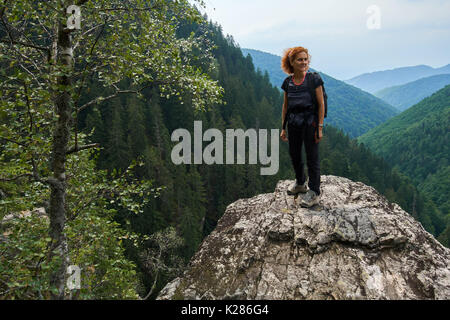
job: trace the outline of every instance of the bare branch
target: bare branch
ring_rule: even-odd
[[[23,173],[25,174],[21,174],[12,178],[0,178],[0,181],[13,181],[18,179],[22,177],[33,177],[33,174],[29,173]]]
[[[109,96],[105,97],[98,97],[83,105],[77,109],[77,113],[80,112],[88,107],[92,105],[112,99],[116,97],[120,94],[131,93],[138,93],[138,91],[130,90],[119,90],[121,91],[117,91],[113,94]]]
[[[37,182],[41,182],[42,183],[51,185],[57,188],[62,188],[61,182],[55,178],[51,177],[43,179],[39,177],[39,176],[36,169],[34,160],[32,157],[33,167],[33,173],[24,173],[19,175],[12,178],[0,178],[0,181],[13,181],[18,179],[22,177],[28,177],[33,180]]]
[[[28,93],[28,87],[25,81],[24,84],[24,88],[27,108],[27,112],[29,116],[30,124],[30,137],[32,137],[33,133],[33,117],[31,113],[31,107],[29,98]]]
[[[50,50],[48,48],[31,44],[18,41],[12,40],[14,41],[0,40],[0,42],[10,44],[14,44],[23,46],[40,50],[44,51],[48,53],[49,53]]]
[[[26,43],[21,41],[17,41],[13,36],[12,30],[5,19],[4,13],[5,11],[5,7],[1,8],[3,9],[0,15],[0,20],[4,27],[9,38],[9,42],[5,40],[0,40],[0,42],[7,43],[11,45],[19,45],[36,49],[41,51],[45,51],[49,57],[50,53],[49,49],[41,46],[36,45],[33,43]],[[32,42],[24,33],[18,30],[14,30],[19,33],[23,36],[30,42]],[[23,56],[20,52],[16,50],[19,54]],[[36,65],[34,66],[38,69],[39,69]]]
[[[0,15],[0,20],[4,27],[9,38],[9,42],[5,40],[0,40],[0,42],[7,43],[11,45],[16,44],[22,45],[27,47],[31,47],[37,49],[46,49],[43,47],[37,46],[33,44],[16,41],[13,36],[12,31],[8,24],[5,20],[4,14]],[[37,70],[41,71],[41,70],[32,59],[28,57],[23,54],[14,46],[14,48],[17,54],[21,56],[24,60],[25,61],[30,61]],[[32,73],[24,66],[20,63],[18,64],[35,79],[39,86],[43,86],[42,85]],[[50,55],[50,51],[47,50],[47,54]]]
[[[39,87],[43,87],[43,86],[32,72],[26,68],[23,64],[19,62],[19,64],[21,67],[23,69],[36,81],[39,86]],[[40,70],[39,68],[36,69]]]
[[[162,2],[157,2],[159,3],[155,3],[154,5],[143,8],[125,7],[109,8],[105,8],[99,9],[100,12],[105,11],[148,11],[160,9],[164,6],[164,3]]]
[[[89,63],[86,63],[82,72],[82,79],[78,92],[75,102],[75,109],[78,104],[81,94],[86,78],[87,73],[86,71],[88,64]],[[99,39],[103,32],[108,21],[106,18],[102,27],[102,28],[96,37],[96,38],[91,48],[89,53],[89,57],[92,57],[93,52],[95,47],[97,44]],[[78,148],[78,112],[76,113],[75,126],[75,149]]]
[[[95,144],[91,144],[79,146],[75,146],[69,149],[66,153],[67,154],[69,154],[84,150],[97,147],[100,147],[100,144],[98,143],[93,143]]]
[[[88,64],[86,64],[82,72],[82,79],[81,84],[78,91],[76,100],[75,101],[75,106],[77,106],[81,95],[81,91],[84,85],[84,84],[86,77],[86,72]],[[91,48],[89,53],[89,57],[91,57],[93,53],[93,51],[98,42],[98,41],[104,30],[107,23],[107,20],[105,20],[104,25],[103,23],[102,28],[98,34]]]
[[[80,39],[84,39],[82,38],[87,35],[89,33],[101,26],[104,26],[104,24],[98,24],[86,31],[82,34],[80,35]],[[76,41],[78,42],[74,45],[73,50],[74,50],[78,47],[79,43],[79,41]]]
[[[4,18],[5,7],[1,8],[3,9],[0,15],[0,20],[2,23],[9,37],[12,43],[14,40],[12,36],[11,31],[6,22]]]
[[[26,144],[15,141],[4,137],[1,137],[0,135],[0,139],[11,142],[24,147],[27,148],[28,146]]]
[[[55,11],[58,11],[58,9],[47,2],[50,2],[48,1],[47,1],[43,0],[45,1],[41,1],[39,2],[45,5]]]
[[[50,39],[53,39],[53,36],[43,23],[41,21],[37,16],[37,20],[45,32],[46,32]],[[49,51],[51,50],[49,49],[48,49]]]
[[[145,86],[144,86],[137,90],[121,90],[114,84],[112,84],[116,90],[117,91],[113,94],[109,96],[105,97],[98,97],[85,104],[77,109],[77,113],[80,112],[90,106],[94,104],[100,103],[114,98],[118,96],[120,94],[138,94],[145,89],[149,87],[151,87],[157,83],[163,83],[162,81],[156,82],[158,81],[155,81],[151,83]]]
[[[157,282],[160,269],[157,265],[156,269],[156,273],[154,281],[152,286],[149,292],[148,293],[142,300],[147,300],[151,295],[156,287]],[[162,253],[163,249],[161,245],[158,242],[159,250],[158,258],[156,260],[158,265],[161,260]]]

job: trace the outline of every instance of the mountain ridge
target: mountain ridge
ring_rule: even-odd
[[[386,88],[376,92],[374,95],[389,103],[401,111],[405,110],[449,84],[450,84],[450,74],[440,74],[423,78],[401,85]]]
[[[342,81],[333,78],[322,72],[319,72],[325,84],[328,97],[328,115],[325,121],[326,123],[340,128],[352,137],[356,137],[366,132],[372,128],[382,123],[394,115],[398,114],[398,110],[384,101],[356,87],[349,85]],[[280,69],[281,57],[260,51],[251,49],[241,49],[244,56],[250,55],[256,68],[262,71],[267,70],[271,83],[279,89],[283,81],[288,76]],[[310,71],[316,71],[316,70],[310,67]]]
[[[426,65],[422,65],[402,67],[385,70],[376,71],[368,73],[364,73],[344,81],[372,94],[383,89],[394,86],[401,85],[429,76],[441,74],[450,74],[450,63],[441,67],[435,68]]]

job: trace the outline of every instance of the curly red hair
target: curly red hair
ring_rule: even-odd
[[[305,52],[308,56],[309,61],[311,57],[308,52],[308,49],[300,46],[298,47],[289,48],[285,50],[281,60],[281,67],[284,72],[288,74],[293,74],[294,70],[292,66],[292,62],[295,58],[298,53]]]

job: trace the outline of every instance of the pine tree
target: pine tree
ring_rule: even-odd
[[[142,155],[147,145],[148,145],[145,127],[144,116],[142,108],[142,102],[134,96],[131,96],[126,99],[126,117],[123,119],[126,119],[128,128],[127,133],[127,140],[128,148],[130,152],[130,156],[135,159]]]
[[[111,122],[111,126],[108,133],[108,141],[106,149],[106,162],[109,169],[115,168],[124,170],[128,165],[130,160],[129,155],[129,147],[126,142],[126,139],[124,131],[124,127],[121,116],[121,107],[120,100],[116,99],[110,105],[113,113],[113,117]]]

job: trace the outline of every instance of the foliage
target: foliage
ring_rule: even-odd
[[[100,149],[97,160],[97,168],[111,171],[139,156],[144,164],[137,173],[140,179],[153,181],[153,185],[162,187],[159,197],[149,199],[142,214],[132,216],[120,209],[114,218],[121,226],[142,236],[149,236],[172,226],[183,240],[183,245],[170,251],[173,257],[181,256],[185,265],[197,249],[203,238],[212,231],[227,205],[243,196],[250,197],[259,193],[272,191],[274,184],[280,179],[288,176],[290,161],[286,145],[280,145],[280,162],[284,163],[278,174],[269,177],[259,175],[259,165],[205,165],[175,166],[171,160],[171,151],[175,143],[171,141],[170,132],[178,128],[187,128],[193,137],[193,120],[202,120],[203,132],[209,128],[216,128],[224,132],[226,128],[264,128],[269,129],[279,127],[281,122],[280,114],[282,99],[278,90],[274,88],[262,74],[255,72],[251,60],[243,58],[239,48],[234,45],[231,38],[224,37],[217,26],[210,22],[207,33],[215,47],[212,52],[217,63],[217,72],[210,75],[216,76],[225,93],[223,99],[227,104],[218,104],[206,112],[195,112],[188,94],[180,94],[183,104],[175,97],[165,99],[160,97],[159,89],[154,87],[143,90],[144,99],[127,99],[118,97],[80,114],[79,125],[85,132],[93,132],[90,142],[98,142],[108,148]],[[143,262],[142,255],[156,246],[145,240],[139,248],[127,247],[127,255],[136,265],[145,287],[139,293],[144,296],[153,288],[157,272],[153,271]],[[178,30],[180,36],[185,36],[197,31],[200,26],[195,24],[182,24]],[[158,291],[174,276],[166,272],[160,272],[154,291]],[[94,82],[90,86],[92,95],[102,95],[102,86]],[[165,262],[168,268],[176,267],[175,262],[169,259]]]
[[[190,34],[180,39],[176,33],[182,20],[202,22],[201,14],[186,0],[126,0],[77,1],[82,13],[81,30],[77,31],[67,28],[69,1],[7,1],[0,5],[0,141],[0,162],[1,168],[0,189],[5,212],[14,212],[24,208],[31,209],[40,204],[54,208],[56,203],[48,201],[50,185],[53,192],[67,185],[59,199],[67,199],[63,207],[62,231],[49,232],[58,247],[65,248],[64,240],[67,235],[69,250],[68,258],[62,248],[59,259],[49,255],[49,260],[58,260],[48,270],[60,270],[66,258],[82,265],[86,273],[85,288],[78,292],[80,298],[105,298],[136,297],[132,279],[132,264],[124,258],[119,237],[125,236],[111,220],[119,211],[126,216],[132,213],[141,213],[149,198],[159,196],[158,189],[151,189],[151,179],[141,179],[140,157],[128,158],[123,152],[118,154],[120,165],[108,171],[94,169],[85,149],[93,148],[99,144],[82,145],[85,136],[78,131],[78,115],[99,103],[132,94],[142,99],[145,88],[157,87],[160,95],[168,98],[174,96],[183,102],[181,95],[189,96],[190,106],[200,111],[213,104],[221,103],[222,88],[202,70],[215,71],[210,45],[202,32]],[[26,239],[45,227],[32,220],[26,229],[20,223],[16,233]],[[115,130],[109,136],[111,142],[120,142],[124,136],[120,135],[121,110],[117,109],[113,123]],[[31,278],[21,277],[20,272],[8,275],[18,278],[5,281],[27,289]],[[24,260],[35,250],[41,256],[44,243],[30,241]],[[21,295],[28,298],[34,296],[35,292],[54,291],[41,281],[36,290]],[[89,84],[94,83],[103,89],[93,96]],[[61,159],[57,165],[60,173],[55,177],[55,157]],[[111,145],[116,151],[125,148],[126,144]],[[55,217],[50,214],[50,229],[55,227]],[[23,293],[7,291],[14,297]],[[62,271],[56,271],[59,284]],[[132,139],[142,133],[135,130]],[[17,253],[7,251],[13,256]]]
[[[203,129],[216,128],[223,132],[228,128],[243,128],[271,129],[281,127],[282,96],[279,90],[271,85],[268,75],[255,70],[252,59],[244,56],[231,36],[224,37],[218,24],[183,21],[194,11],[182,11],[183,1],[125,2],[137,5],[149,3],[168,7],[151,12],[153,21],[139,33],[140,23],[150,17],[123,10],[94,11],[95,6],[106,2],[88,2],[84,15],[94,17],[92,25],[86,24],[86,41],[74,34],[80,58],[75,59],[73,102],[78,111],[73,113],[71,146],[98,143],[100,147],[70,154],[67,163],[67,234],[71,264],[82,267],[82,289],[71,293],[75,299],[116,299],[145,297],[154,298],[159,290],[182,271],[202,241],[214,228],[228,205],[238,199],[272,191],[279,179],[294,179],[286,143],[280,142],[280,171],[272,176],[260,176],[258,165],[174,165],[171,160],[172,141],[169,133],[178,128],[187,128],[193,137],[193,120],[202,120]],[[50,175],[51,135],[55,118],[51,96],[19,65],[8,66],[12,58],[1,65],[8,65],[3,74],[0,113],[0,165],[1,217],[13,212],[48,206],[48,185],[34,181],[34,176]],[[423,223],[425,228],[436,235],[442,230],[442,218],[432,203],[403,175],[338,129],[326,126],[320,148],[322,174],[335,174],[369,184],[400,205]],[[6,298],[47,298],[49,294],[48,274],[59,262],[46,257],[48,219],[33,215],[1,225],[0,258],[0,290]],[[186,77],[197,77],[196,81],[178,82],[186,79],[179,73],[185,58],[193,68],[185,67]],[[127,23],[121,24],[113,21],[109,14],[114,14]],[[140,43],[152,44],[148,52],[143,52]],[[202,45],[211,46],[205,55],[200,55]],[[223,104],[219,103],[220,85],[223,89]],[[206,94],[203,104],[193,98]],[[45,3],[37,3],[38,8],[49,10]],[[52,66],[37,65],[52,73]],[[138,95],[126,95],[124,87]],[[5,79],[14,74],[21,74],[10,81]],[[21,84],[22,88],[10,87],[10,83]],[[351,113],[355,122],[361,113]],[[167,22],[167,30],[162,30],[162,21]],[[146,62],[160,65],[145,67]],[[119,5],[118,1],[111,1],[110,6]],[[34,50],[23,48],[28,55]],[[19,55],[12,46],[7,49]],[[191,87],[198,80],[198,89]],[[125,37],[111,41],[118,35]],[[165,77],[172,72],[173,79]],[[127,77],[119,79],[121,72]],[[27,69],[33,65],[23,64]],[[174,71],[171,64],[178,66]]]
[[[449,214],[449,202],[450,185],[449,164],[450,126],[450,85],[449,85],[383,124],[362,136],[358,140],[366,145],[372,150],[394,166],[412,178],[414,182],[429,198],[433,199],[444,214]]]
[[[132,216],[120,213],[115,218],[123,225],[141,235],[151,235],[173,226],[185,242],[181,247],[173,249],[172,255],[183,257],[185,264],[198,249],[199,244],[213,229],[229,204],[243,197],[251,197],[261,193],[271,192],[279,179],[293,179],[294,175],[289,156],[287,144],[280,141],[280,170],[275,176],[260,176],[259,165],[174,165],[169,157],[175,143],[170,140],[170,132],[178,128],[187,128],[193,137],[193,120],[202,120],[203,132],[210,128],[216,128],[223,132],[228,128],[280,128],[282,99],[280,91],[272,86],[267,76],[255,70],[251,58],[243,56],[231,37],[224,37],[219,26],[210,23],[210,37],[216,48],[212,51],[217,62],[219,84],[225,89],[224,98],[226,104],[215,106],[205,113],[195,113],[187,99],[182,105],[175,99],[160,99],[156,88],[144,92],[145,100],[133,101],[132,107],[129,100],[114,100],[114,107],[120,110],[120,124],[112,126],[115,116],[111,109],[103,105],[80,118],[80,126],[89,131],[94,129],[94,135],[102,145],[112,145],[108,140],[112,131],[121,130],[118,136],[128,140],[126,151],[127,159],[144,155],[144,164],[141,178],[154,180],[154,185],[164,186],[159,197],[151,199],[141,215]],[[346,177],[373,186],[390,200],[399,204],[423,223],[425,228],[436,235],[441,231],[440,216],[434,205],[426,200],[408,178],[392,168],[388,163],[338,129],[328,125],[324,130],[324,138],[320,144],[321,174],[331,174]],[[176,276],[162,273],[156,280],[156,271],[150,271],[142,260],[142,255],[150,248],[158,247],[145,241],[139,249],[127,248],[127,256],[135,262],[145,286],[141,291],[141,296],[147,294],[157,282],[153,292],[157,292]],[[120,161],[109,157],[118,149],[100,151],[97,163],[102,168],[120,167]],[[182,25],[179,33],[189,34],[195,26]],[[176,264],[166,259],[165,266],[176,268]],[[147,146],[138,148],[133,146],[146,140]],[[140,126],[139,132],[145,132],[145,136],[135,133]],[[99,90],[96,86],[92,86],[92,91]]]
[[[156,293],[155,289],[159,279],[159,277],[166,278],[173,278],[180,275],[185,267],[184,261],[176,254],[176,250],[182,246],[184,241],[177,233],[174,227],[169,227],[164,230],[155,233],[148,237],[147,242],[146,249],[143,249],[140,254],[146,273],[152,275],[154,279],[150,290],[144,298],[144,300]]]
[[[137,242],[137,236],[121,229],[117,223],[112,221],[115,210],[108,207],[108,203],[120,198],[123,204],[137,192],[141,192],[142,185],[135,186],[135,190],[129,190],[127,185],[118,181],[122,178],[114,179],[111,185],[105,171],[94,171],[94,160],[89,159],[89,151],[72,156],[67,167],[71,173],[68,195],[69,211],[68,220],[65,230],[67,237],[71,264],[81,267],[81,290],[74,291],[75,299],[124,299],[137,298],[136,287],[136,273],[134,264],[125,258],[121,243],[123,239],[133,239]],[[4,237],[0,240],[0,249],[2,253],[0,261],[1,297],[8,299],[50,299],[49,272],[56,267],[58,262],[55,257],[49,257],[48,216],[24,210],[22,214],[14,214],[19,208],[31,210],[36,204],[46,205],[47,193],[36,193],[26,180],[16,186],[27,194],[35,195],[26,199],[17,194],[8,194],[9,207],[5,207],[0,216],[4,220],[0,227]],[[109,198],[101,195],[107,191],[121,195]],[[4,219],[8,212],[13,212],[8,219]]]

